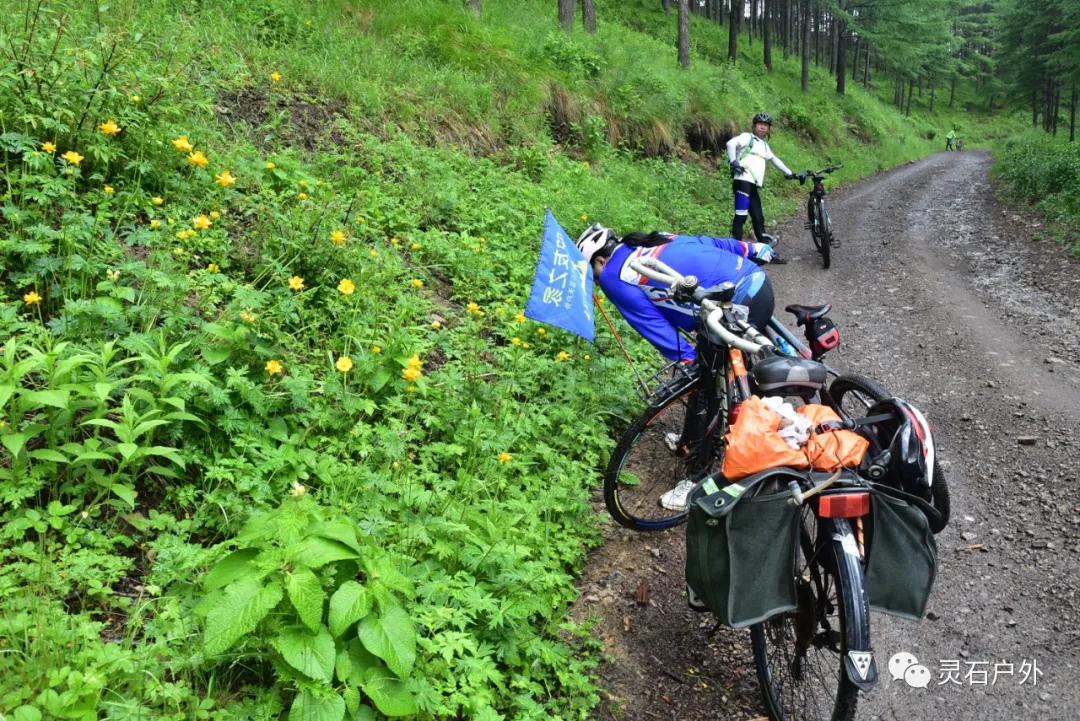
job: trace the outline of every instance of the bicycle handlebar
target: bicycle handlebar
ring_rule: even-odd
[[[731,304],[721,305],[704,296],[705,291],[699,287],[696,276],[684,276],[679,273],[658,259],[647,257],[630,261],[630,267],[640,274],[658,282],[668,285],[673,292],[691,292],[694,300],[699,303],[703,311],[706,325],[712,331],[726,344],[751,354],[756,354],[767,348],[774,348],[773,343],[755,328],[747,323],[740,322],[740,331],[746,338],[741,337],[724,325],[724,309]]]

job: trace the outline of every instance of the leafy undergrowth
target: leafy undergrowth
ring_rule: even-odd
[[[730,124],[711,83],[733,71],[704,63],[698,76],[640,63],[628,49],[671,50],[649,36],[614,23],[604,40],[534,30],[547,5],[527,1],[478,22],[457,3],[223,2],[157,1],[72,9],[70,3],[30,3],[0,19],[0,161],[5,181],[0,219],[0,528],[0,711],[15,719],[367,719],[385,717],[499,719],[584,718],[595,701],[596,642],[564,618],[583,553],[599,537],[588,498],[613,437],[635,406],[630,373],[607,333],[594,348],[523,318],[544,206],[552,207],[571,232],[594,216],[621,229],[662,227],[706,232],[728,222],[729,191],[677,127],[694,126],[699,140]],[[849,153],[849,178],[912,156],[924,147],[882,128],[882,157],[860,149],[870,136],[828,126],[817,147],[786,145],[786,160],[796,168]],[[674,115],[637,116],[656,92],[676,99]],[[792,207],[799,192],[789,186],[770,208]],[[862,95],[847,101],[847,116],[875,102]],[[564,138],[552,120],[560,107],[569,114]]]
[[[1008,197],[1032,204],[1044,213],[1050,224],[1050,232],[1074,255],[1080,255],[1080,146],[1035,130],[1029,130],[1006,141],[995,159],[995,173]]]

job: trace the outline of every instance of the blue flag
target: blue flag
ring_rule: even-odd
[[[562,328],[592,342],[595,335],[593,301],[593,276],[587,261],[555,219],[550,210],[547,209],[541,250],[525,315],[534,320]]]

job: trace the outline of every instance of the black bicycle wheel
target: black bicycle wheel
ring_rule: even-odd
[[[844,374],[834,379],[827,389],[826,401],[840,416],[848,418],[861,418],[866,416],[871,406],[877,402],[894,397],[883,385],[861,374]],[[931,504],[939,513],[941,521],[930,520],[930,529],[935,534],[944,529],[950,519],[951,509],[951,499],[947,481],[940,465],[939,459],[935,457],[933,467],[933,481],[931,485]]]
[[[818,219],[817,207],[818,203],[816,198],[812,197],[807,203],[808,223],[815,249],[820,253],[822,246],[822,242],[821,225]]]
[[[820,230],[821,228],[819,250],[822,257],[823,269],[829,269],[831,265],[831,249],[833,242],[833,237],[831,229],[831,224],[828,213],[822,202],[819,208]]]
[[[851,534],[845,521],[835,522],[817,519],[808,509],[804,514],[795,568],[798,607],[750,628],[755,665],[764,703],[772,721],[852,721],[856,709],[858,689],[847,677],[843,661],[852,640],[858,648],[869,649],[869,610],[862,584],[861,560],[838,547],[842,541],[832,539],[842,531]]]
[[[708,449],[679,446],[687,409],[694,394],[701,392],[700,385],[696,383],[650,405],[624,433],[610,459],[604,478],[604,499],[609,513],[621,526],[640,531],[658,531],[680,524],[687,518],[687,510],[673,511],[660,506],[660,497],[682,480],[696,480],[719,468],[719,460],[710,440],[721,435],[714,430],[702,443],[710,445]]]

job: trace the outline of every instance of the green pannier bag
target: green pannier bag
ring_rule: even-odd
[[[865,583],[871,609],[918,621],[923,617],[936,574],[937,547],[924,510],[925,501],[888,486],[872,484],[871,517],[867,532],[867,561],[865,573]]]
[[[737,628],[748,626],[795,608],[797,603],[794,570],[800,508],[790,504],[791,492],[756,493],[750,492],[764,481],[776,481],[779,488],[786,488],[788,481],[801,476],[799,472],[781,468],[766,471],[722,487],[723,479],[719,476],[706,478],[691,491],[687,536],[686,581],[721,623]]]

